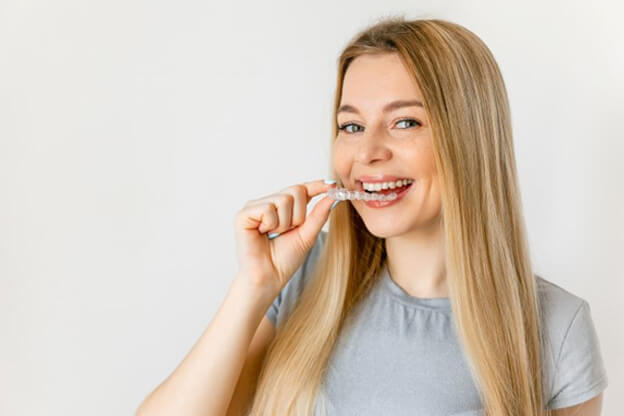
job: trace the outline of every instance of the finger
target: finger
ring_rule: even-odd
[[[300,225],[305,221],[307,206],[307,201],[308,201],[306,188],[302,185],[295,185],[279,191],[282,193],[289,195],[292,199],[291,214],[290,223],[288,229],[290,229]]]
[[[279,221],[280,223],[278,229],[274,229],[268,235],[269,240],[275,238],[284,232],[303,224],[306,220],[307,206],[311,199],[320,194],[336,186],[335,180],[315,180],[292,186],[281,190],[279,194],[287,194],[292,197],[291,214],[290,218],[286,220],[286,214],[281,211],[278,203]],[[274,201],[276,194],[265,197]]]
[[[276,194],[272,203],[277,207],[278,219],[278,226],[270,230],[273,232],[281,233],[291,228],[292,212],[294,202],[294,198],[292,194],[288,193],[280,193]]]
[[[337,187],[335,182],[330,184],[326,183],[326,180],[318,180],[306,182],[302,184],[306,190],[306,196],[307,194],[306,202],[306,206],[312,198],[322,193],[327,192],[329,189]]]
[[[243,210],[246,212],[252,212],[256,213],[255,220],[262,222],[260,217],[257,216],[257,209],[264,210],[270,208],[271,213],[267,212],[267,215],[271,215],[271,219],[267,217],[264,222],[263,220],[264,226],[257,226],[258,230],[262,233],[273,230],[280,231],[278,230],[283,224],[287,224],[291,221],[292,215],[292,207],[293,203],[291,194],[283,192],[279,192],[259,198],[255,200],[251,200],[246,203]],[[255,211],[251,211],[251,209],[256,209]]]
[[[305,195],[305,206],[309,203],[312,198],[337,186],[335,182],[330,184],[325,182],[325,180],[316,180],[295,185],[281,190],[277,193],[269,195],[253,200],[247,202],[247,205],[255,205],[274,200],[276,195],[287,192],[296,197],[300,191],[294,191],[294,188],[300,187]]]
[[[268,205],[272,206],[277,218],[275,225],[270,228],[266,226],[258,229],[262,234],[271,231],[269,238],[275,238],[270,235],[273,234],[278,234],[293,228],[292,222],[294,201],[295,197],[293,193],[302,193],[306,192],[302,189],[301,191],[291,190],[292,191],[285,190],[275,193],[254,201],[247,207],[260,207]],[[301,195],[297,198],[301,199]]]
[[[329,217],[331,208],[336,201],[325,195],[314,207],[302,225],[298,229],[302,240],[312,245],[324,225]]]
[[[331,188],[337,186],[334,180],[316,180],[292,186],[284,189],[279,192],[292,195],[293,199],[292,214],[289,226],[284,229],[280,226],[279,232],[269,234],[269,239],[272,239],[278,236],[279,234],[301,225],[306,221],[307,210],[307,206],[312,198],[324,192],[326,192]]]
[[[279,225],[277,210],[274,204],[270,203],[263,204],[258,204],[249,206],[240,211],[236,218],[237,229],[247,231],[257,229],[259,233],[264,233],[268,230],[271,230]]]

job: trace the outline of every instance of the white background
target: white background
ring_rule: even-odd
[[[336,78],[336,59],[349,37],[382,15],[448,19],[468,27],[488,44],[502,69],[511,101],[515,144],[523,200],[536,272],[589,301],[611,382],[605,393],[604,415],[622,414],[624,330],[622,320],[624,233],[623,163],[624,149],[624,53],[623,6],[617,1],[446,1],[250,2],[162,1],[2,0],[0,10],[0,415],[132,415],[141,400],[175,368],[213,318],[237,269],[232,220],[243,203],[302,181],[325,178],[329,171],[330,112]]]

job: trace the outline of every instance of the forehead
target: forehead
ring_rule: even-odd
[[[398,53],[386,53],[375,55],[362,55],[354,59],[348,67],[344,77],[341,102],[358,106],[379,106],[396,99],[417,99],[423,103],[421,91],[415,80],[411,76],[410,71],[406,66]]]

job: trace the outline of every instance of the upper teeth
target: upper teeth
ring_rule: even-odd
[[[413,182],[413,179],[402,179],[394,182],[372,183],[368,183],[362,182],[363,189],[371,191],[378,191],[386,189],[393,189],[404,186]]]

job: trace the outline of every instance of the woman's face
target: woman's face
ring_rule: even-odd
[[[396,52],[376,56],[368,55],[357,57],[349,66],[344,79],[340,107],[349,106],[346,110],[338,112],[336,121],[340,129],[333,145],[333,166],[345,187],[350,190],[361,189],[359,181],[362,176],[390,175],[395,177],[412,179],[413,183],[402,198],[389,206],[377,208],[370,207],[362,200],[349,201],[357,211],[370,232],[377,237],[384,238],[401,235],[437,222],[441,209],[440,192],[433,153],[430,124],[424,107],[416,105],[385,107],[396,101],[424,101],[419,87],[410,77],[408,71]]]

